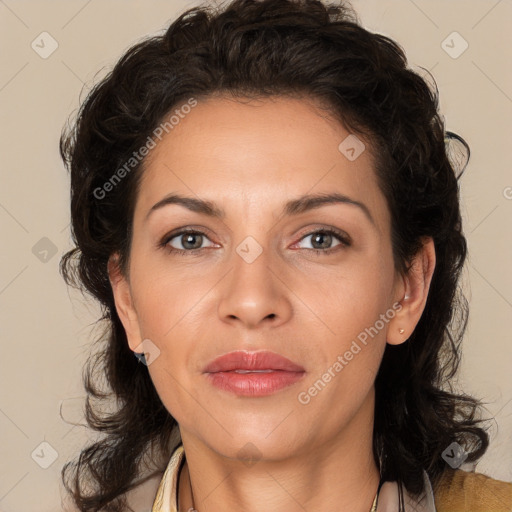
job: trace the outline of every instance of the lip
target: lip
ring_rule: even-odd
[[[223,355],[215,359],[207,365],[203,371],[205,373],[209,373],[224,372],[238,370],[279,370],[291,372],[305,372],[304,368],[294,363],[285,357],[270,351],[246,352],[248,351],[235,351]]]
[[[248,396],[253,397],[269,395],[294,384],[304,377],[305,369],[284,357],[269,351],[251,352],[237,351],[220,356],[207,365],[204,371],[210,383],[219,389],[233,393],[239,396]]]

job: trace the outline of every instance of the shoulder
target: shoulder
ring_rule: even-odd
[[[448,468],[444,472],[434,487],[434,496],[437,512],[512,512],[512,483],[493,479],[482,473],[467,472]]]

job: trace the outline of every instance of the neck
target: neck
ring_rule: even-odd
[[[373,394],[349,424],[334,439],[330,438],[325,443],[311,442],[309,447],[291,455],[285,460],[269,460],[264,457],[252,465],[220,455],[187,431],[181,431],[186,457],[185,465],[180,475],[179,488],[180,512],[195,510],[199,512],[211,512],[221,510],[227,512],[271,510],[275,512],[303,512],[307,510],[321,510],[325,512],[369,512],[378,489],[380,475],[372,453],[373,419]]]

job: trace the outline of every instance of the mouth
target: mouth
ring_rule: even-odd
[[[206,366],[203,372],[212,385],[222,390],[241,396],[248,396],[253,397],[269,395],[294,384],[303,378],[306,372],[303,367],[280,355],[268,351],[252,352],[238,351],[229,353],[219,357]]]
[[[272,369],[262,370],[244,370],[240,369],[238,370],[232,370],[236,373],[269,373],[275,371],[277,371]]]
[[[248,351],[235,351],[223,355],[215,359],[206,366],[202,372],[206,373],[227,372],[231,371],[244,372],[270,372],[278,370],[292,372],[305,372],[304,368],[285,357],[270,351],[246,352]]]

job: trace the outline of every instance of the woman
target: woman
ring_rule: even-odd
[[[84,102],[72,132],[63,134],[60,151],[71,172],[72,223],[76,246],[60,263],[67,282],[85,288],[102,304],[107,328],[104,349],[90,364],[86,378],[88,424],[107,435],[80,454],[73,483],[65,482],[80,510],[126,510],[125,493],[156,474],[163,477],[151,508],[155,512],[181,511],[418,510],[512,510],[512,485],[458,469],[463,462],[477,461],[489,446],[476,399],[453,393],[449,385],[457,367],[468,307],[457,287],[466,252],[459,208],[457,173],[447,155],[447,141],[464,142],[446,131],[437,111],[437,96],[419,75],[407,69],[405,55],[394,41],[363,29],[347,6],[287,0],[237,0],[216,12],[205,7],[192,9],[175,21],[163,36],[151,38],[131,48]],[[94,407],[93,400],[117,399],[117,411],[107,414]],[[93,375],[98,369],[111,389],[101,390]]]

